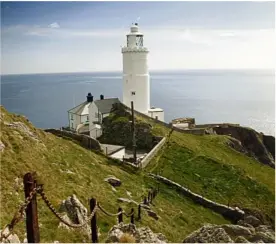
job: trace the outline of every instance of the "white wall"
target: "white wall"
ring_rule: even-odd
[[[147,57],[148,51],[142,51],[136,48],[134,48],[127,51],[123,51],[123,103],[131,108],[131,101],[135,102],[134,103],[135,110],[143,113],[147,113],[147,112],[150,107],[150,85],[148,69]],[[132,95],[132,92],[135,92],[135,95]]]
[[[93,102],[89,107],[89,123],[92,124],[94,123],[92,122],[98,122],[98,117],[96,117],[96,113],[98,113],[98,109],[95,103]]]
[[[80,116],[69,112],[68,115],[69,113],[69,127],[74,130],[76,130],[77,127],[80,123]],[[72,126],[73,124],[73,128]]]
[[[148,114],[149,116],[155,119],[157,115],[159,121],[165,122],[164,121],[164,111],[149,111]]]
[[[80,122],[83,123],[84,123],[88,120],[90,120],[88,113],[87,115],[82,115],[81,118]],[[87,119],[87,117],[88,117],[88,118]]]
[[[110,157],[119,159],[123,159],[123,158],[125,155],[125,148],[122,149],[118,151],[113,154],[110,155]]]
[[[94,127],[94,128],[90,130],[90,137],[97,139],[98,138],[102,135],[102,130],[103,129],[99,128]]]

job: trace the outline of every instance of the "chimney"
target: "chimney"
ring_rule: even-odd
[[[93,102],[93,97],[90,92],[89,94],[88,92],[87,98],[87,102]]]
[[[100,100],[104,100],[104,95],[100,95]]]

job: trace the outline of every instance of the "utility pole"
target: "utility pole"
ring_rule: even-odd
[[[136,149],[136,143],[135,132],[135,128],[134,113],[134,108],[133,101],[131,101],[131,105],[132,121],[132,127],[133,143],[133,154],[134,162],[135,164],[137,160]]]

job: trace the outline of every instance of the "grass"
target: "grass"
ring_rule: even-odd
[[[1,106],[1,140],[5,146],[4,150],[1,154],[1,199],[0,213],[1,228],[11,220],[15,212],[24,199],[24,194],[22,186],[16,194],[15,177],[21,179],[25,173],[32,171],[37,172],[39,182],[44,184],[45,193],[54,206],[58,208],[62,201],[72,194],[76,195],[84,205],[88,208],[88,200],[94,196],[108,212],[117,212],[119,206],[123,207],[126,211],[130,211],[131,207],[135,207],[135,215],[138,209],[132,204],[124,204],[116,202],[119,197],[129,198],[126,192],[131,192],[134,200],[140,202],[150,187],[156,186],[156,183],[143,172],[135,172],[130,168],[121,165],[115,161],[107,159],[104,155],[89,151],[70,141],[55,136],[37,129],[27,122],[25,118],[9,113]],[[194,203],[188,199],[182,197],[174,190],[165,185],[161,185],[161,191],[154,201],[153,210],[161,217],[157,222],[142,211],[142,221],[136,222],[137,226],[147,226],[157,233],[162,232],[170,242],[180,242],[191,232],[201,227],[203,223],[214,223],[218,224],[229,223],[223,217]],[[79,230],[69,230],[58,228],[59,222],[38,196],[38,208],[41,242],[52,242],[56,240],[60,242],[90,242],[89,238]],[[104,243],[107,233],[117,221],[115,217],[109,217],[100,212],[97,217],[100,236],[99,241]],[[5,125],[4,121],[8,123],[21,122],[28,126],[29,130],[36,135],[38,142],[18,129]],[[109,175],[113,175],[122,181],[122,185],[114,192],[109,184],[103,180]],[[13,229],[22,242],[25,232],[25,225],[24,220]],[[75,174],[69,174],[63,171],[68,169]],[[124,218],[124,222],[130,222],[129,219]]]
[[[209,135],[199,136],[181,133],[174,131],[171,136],[169,146],[163,149],[163,153],[156,156],[149,165],[146,170],[149,172],[157,173],[189,188],[189,189],[210,199],[225,204],[234,205],[245,208],[259,209],[265,214],[272,224],[274,224],[275,208],[275,170],[268,166],[264,165],[252,158],[244,155],[227,146],[228,136]],[[154,133],[158,135],[166,135],[170,129],[163,126],[149,122],[152,124]],[[140,119],[145,121],[144,117]]]

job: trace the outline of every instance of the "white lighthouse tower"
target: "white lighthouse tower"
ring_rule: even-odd
[[[150,107],[150,78],[148,68],[147,57],[149,52],[148,49],[143,46],[143,34],[139,30],[138,24],[136,23],[131,26],[129,35],[127,33],[127,45],[122,48],[123,60],[123,103],[129,107],[131,107],[131,100],[134,104],[134,109],[140,112],[148,115],[154,118],[159,120],[164,121],[164,114],[163,110],[158,108]]]

